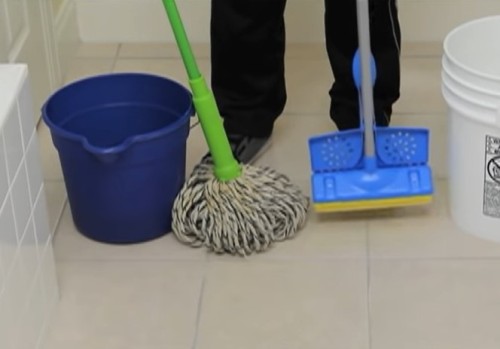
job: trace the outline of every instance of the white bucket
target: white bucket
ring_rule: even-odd
[[[500,40],[495,40],[500,30],[500,15],[473,21],[465,24],[452,31],[445,40],[445,52],[442,63],[442,93],[448,105],[449,131],[449,179],[450,210],[454,222],[466,232],[484,238],[500,242]]]
[[[489,90],[484,87],[485,86],[475,85],[465,80],[458,74],[451,69],[448,65],[445,59],[443,59],[442,64],[442,83],[453,87],[459,94],[473,99],[480,103],[483,102],[490,104],[495,104],[495,105],[500,103],[500,88],[497,90]]]
[[[459,77],[475,86],[480,86],[485,89],[495,91],[500,91],[500,64],[498,63],[500,58],[500,42],[499,38],[500,24],[500,16],[491,16],[482,18],[465,23],[451,31],[444,40],[444,55],[443,59],[447,64],[451,71]]]

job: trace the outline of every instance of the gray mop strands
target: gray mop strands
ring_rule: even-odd
[[[310,201],[308,197],[304,195],[299,187],[290,182],[288,177],[270,168],[242,165],[242,175],[234,180],[223,182],[214,177],[213,164],[208,160],[196,165],[190,178],[185,183],[174,204],[172,229],[179,241],[194,247],[206,247],[212,252],[246,256],[269,249],[276,242],[292,238],[305,225]]]

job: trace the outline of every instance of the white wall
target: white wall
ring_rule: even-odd
[[[65,0],[51,0],[51,5],[53,12],[54,15],[57,15],[59,11],[60,11],[67,1]]]
[[[166,18],[161,0],[76,0],[81,37],[84,42],[160,42],[173,40]],[[500,0],[399,0],[400,19],[405,41],[441,41],[450,30],[460,23],[478,17],[494,14],[500,14]],[[324,0],[288,0],[286,15],[287,19],[287,37],[290,42],[323,42],[323,6]],[[208,31],[210,7],[210,0],[176,0],[191,41],[196,42],[208,42]]]
[[[61,75],[58,84],[62,83],[62,79],[66,72],[70,63],[76,54],[80,40],[80,35],[78,26],[78,22],[76,4],[74,0],[53,0],[51,2],[54,20],[54,25],[55,41],[57,45],[58,57],[58,63],[60,67]]]
[[[29,68],[35,106],[38,111],[49,94],[60,85],[69,63],[73,58],[80,42],[77,19],[76,4],[73,0],[16,0],[0,0],[0,63],[26,63]]]
[[[58,299],[58,288],[52,244],[52,232],[49,227],[46,197],[41,165],[39,145],[34,120],[34,109],[27,65],[0,65],[0,348],[42,348],[43,340],[54,308]]]

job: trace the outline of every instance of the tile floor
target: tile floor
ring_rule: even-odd
[[[161,349],[332,349],[441,349],[498,348],[500,307],[500,245],[484,241],[459,232],[448,217],[446,174],[446,107],[440,93],[440,45],[408,45],[403,46],[402,97],[395,107],[394,124],[431,127],[431,162],[436,176],[437,192],[435,203],[426,208],[398,209],[377,213],[318,216],[312,212],[307,228],[295,239],[278,245],[267,253],[246,259],[208,254],[203,250],[182,246],[170,234],[156,241],[130,246],[112,246],[89,241],[75,230],[68,207],[61,170],[46,127],[42,124],[39,129],[49,201],[51,225],[57,229],[54,243],[61,290],[61,300],[48,338],[47,349]],[[285,113],[277,124],[273,147],[260,161],[288,174],[308,192],[309,164],[306,143],[308,136],[334,128],[327,116],[329,87],[331,74],[322,45],[291,45],[287,53],[287,78],[289,100]],[[145,71],[162,74],[186,83],[185,74],[175,47],[171,45],[116,44],[96,45],[83,44],[64,82],[87,75],[115,71]],[[206,150],[199,128],[194,128],[188,141],[188,171]],[[195,46],[201,68],[209,80],[208,47]]]

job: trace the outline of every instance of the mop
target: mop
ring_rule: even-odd
[[[196,247],[205,247],[214,252],[245,256],[267,250],[276,242],[292,238],[305,224],[310,200],[288,177],[268,167],[256,167],[238,163],[233,154],[214,97],[199,70],[191,49],[184,27],[174,0],[162,0],[187,72],[193,96],[193,101],[211,156],[196,165],[190,177],[185,183],[174,202],[172,228],[174,234],[181,242]]]
[[[420,128],[410,128],[376,127],[374,120],[373,87],[376,80],[376,63],[370,51],[370,37],[368,0],[357,0],[357,15],[359,47],[354,56],[352,67],[353,78],[358,91],[360,110],[360,129],[339,131],[311,137],[309,141],[310,158],[312,171],[311,180],[313,207],[318,212],[331,212],[376,209],[427,204],[431,202],[433,191],[432,173],[428,164],[428,130]]]

